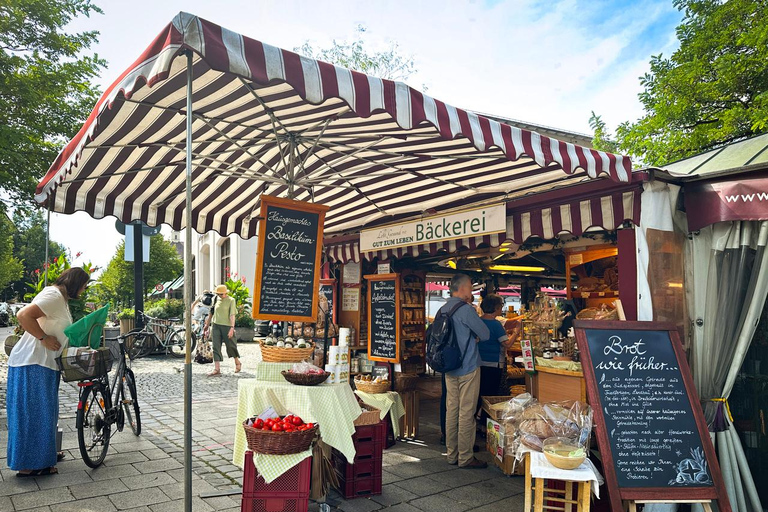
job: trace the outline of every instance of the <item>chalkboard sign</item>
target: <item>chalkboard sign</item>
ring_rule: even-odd
[[[368,356],[371,361],[399,362],[400,351],[399,276],[395,274],[378,274],[365,276],[368,281],[368,300],[369,304],[368,313],[368,335],[369,339],[368,346]]]
[[[577,321],[574,325],[587,387],[589,401],[593,408],[597,434],[614,510],[621,510],[621,500],[649,500],[719,499],[721,507],[728,503],[717,462],[683,350],[674,327],[650,322]]]
[[[266,196],[261,197],[261,206],[253,315],[254,319],[315,322],[317,314],[318,291],[323,228],[326,206]]]
[[[336,314],[336,281],[332,279],[322,279],[320,282],[320,293],[324,295],[328,301],[329,306],[329,310],[330,316],[332,323],[337,323]]]

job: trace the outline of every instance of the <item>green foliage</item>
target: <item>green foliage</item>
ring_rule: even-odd
[[[28,209],[16,208],[12,217],[16,228],[14,235],[14,255],[23,262],[24,269],[21,278],[13,282],[10,286],[13,294],[21,299],[29,289],[29,285],[38,281],[40,271],[44,268],[45,259],[46,222],[43,210],[36,209]],[[49,256],[58,255],[64,253],[68,254],[67,248],[51,239],[49,243]],[[79,252],[76,257],[80,256]]]
[[[37,179],[44,175],[55,158],[63,142],[75,135],[98,98],[98,91],[91,81],[106,64],[97,55],[83,56],[84,52],[97,40],[98,32],[68,33],[65,29],[76,17],[101,12],[90,0],[4,0],[0,5],[0,192],[14,201],[31,201]]]
[[[115,254],[100,277],[101,286],[99,291],[101,300],[124,306],[133,305],[134,275],[134,263],[125,261],[125,243],[120,241]],[[174,246],[160,235],[150,237],[150,260],[144,264],[143,277],[143,289],[145,293],[153,289],[155,285],[178,277],[183,269],[183,263]]]
[[[87,289],[78,299],[69,299],[69,304],[70,312],[74,321],[78,320],[90,312],[86,307],[86,303],[90,302],[94,302],[95,298],[91,290]],[[48,272],[48,276],[47,281],[49,286],[56,281],[64,270],[72,268],[66,253],[62,253],[58,256],[54,257],[50,265],[47,266]],[[44,264],[42,269],[37,269],[33,275],[37,280],[33,283],[28,283],[27,287],[32,290],[23,295],[26,301],[31,301],[36,295],[42,291],[45,286],[45,271],[46,265]],[[90,276],[99,269],[89,262],[83,264],[82,267]]]
[[[250,309],[250,291],[245,285],[245,278],[237,279],[237,274],[235,274],[224,283],[227,287],[229,296],[235,299],[237,306],[246,306]]]
[[[237,313],[235,319],[235,327],[255,328],[255,322],[248,308],[242,306],[238,308]]]
[[[593,148],[600,151],[604,151],[612,153],[616,153],[619,151],[618,144],[614,141],[610,140],[606,124],[599,115],[592,111],[589,121],[589,125],[593,131],[593,137],[592,144]]]
[[[132,308],[124,308],[119,312],[117,316],[118,320],[130,319],[134,319],[135,317],[135,310]]]
[[[158,299],[160,300],[148,301],[145,304],[145,312],[148,316],[161,319],[167,319],[171,318],[182,317],[184,310],[184,305],[182,299]]]
[[[729,142],[768,131],[768,3],[760,0],[675,0],[674,5],[685,14],[676,31],[680,46],[668,59],[660,55],[652,57],[650,64],[651,70],[640,79],[644,90],[639,96],[646,114],[635,122],[625,122],[618,127],[617,136],[621,150],[641,159],[646,165],[662,165]]]
[[[4,289],[9,283],[21,277],[23,270],[23,264],[14,254],[14,236],[15,228],[13,224],[4,212],[0,211],[0,290]]]
[[[384,79],[404,81],[416,71],[415,63],[413,57],[402,55],[399,46],[392,41],[384,51],[367,51],[364,39],[366,28],[362,25],[358,25],[355,32],[355,38],[351,41],[333,41],[331,48],[323,49],[313,47],[309,41],[294,49],[296,52],[318,60],[324,61]]]

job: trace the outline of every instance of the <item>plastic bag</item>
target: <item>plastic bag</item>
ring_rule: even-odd
[[[324,373],[324,370],[307,361],[303,361],[298,363],[294,363],[291,370],[292,373],[301,374],[320,374]]]

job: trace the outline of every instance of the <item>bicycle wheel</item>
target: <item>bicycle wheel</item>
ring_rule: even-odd
[[[168,351],[173,357],[180,358],[185,357],[185,353],[186,333],[185,329],[178,329],[173,331],[169,334],[166,347]],[[190,351],[194,351],[196,346],[196,337],[194,332],[191,332],[191,344]]]
[[[123,389],[122,406],[125,417],[133,432],[137,436],[141,434],[141,425],[139,404],[138,401],[134,373],[127,368],[122,383]]]
[[[143,356],[146,349],[146,345],[150,344],[146,334],[140,330],[136,330],[130,332],[125,335],[124,344],[125,350],[130,360],[133,360]]]
[[[107,411],[109,404],[109,399],[101,384],[95,383],[85,388],[78,405],[76,421],[79,449],[82,457],[87,466],[95,469],[102,464],[107,453],[110,440],[111,425],[107,420]]]

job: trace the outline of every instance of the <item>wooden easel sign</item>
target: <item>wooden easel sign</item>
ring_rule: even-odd
[[[652,322],[598,321],[575,321],[574,327],[579,348],[589,401],[593,408],[596,432],[611,502],[613,512],[624,511],[623,501],[628,501],[631,509],[638,502],[707,502],[717,499],[720,512],[731,512],[730,505],[699,400],[675,326]]]

